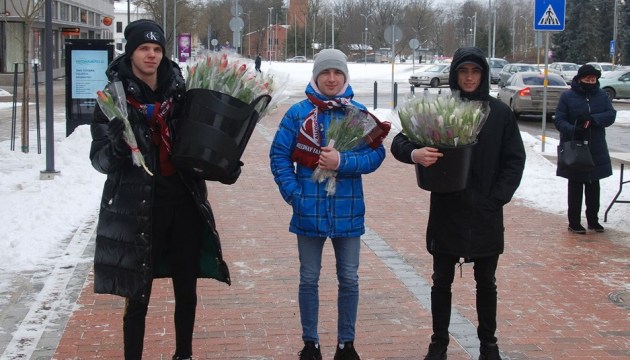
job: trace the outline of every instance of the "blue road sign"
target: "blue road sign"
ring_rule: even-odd
[[[615,54],[615,40],[611,40],[610,43],[610,54]]]
[[[566,0],[535,0],[534,23],[534,30],[543,31],[563,31],[565,27]]]

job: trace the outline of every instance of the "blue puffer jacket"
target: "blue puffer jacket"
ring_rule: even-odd
[[[385,150],[382,144],[374,150],[365,145],[355,150],[340,153],[340,163],[337,173],[336,193],[328,197],[325,188],[326,182],[320,183],[311,180],[313,169],[293,163],[291,159],[302,123],[315,106],[308,100],[303,100],[290,108],[282,119],[270,149],[270,160],[271,170],[284,200],[292,206],[293,210],[289,231],[298,235],[335,238],[344,237],[356,237],[362,235],[365,231],[364,221],[365,207],[362,183],[362,175],[375,171],[385,159]],[[319,118],[322,134],[326,133],[333,115],[339,117],[344,114],[342,110],[327,110]],[[305,92],[323,100],[327,99],[314,91],[309,84]],[[354,95],[349,85],[342,97],[351,99]],[[351,101],[358,108],[365,109],[364,105]],[[327,141],[324,135],[322,141],[325,145]]]
[[[599,88],[599,81],[597,88],[590,92],[586,92],[575,79],[571,85],[571,90],[564,92],[561,96],[555,114],[555,126],[560,133],[560,142],[571,141],[573,134],[575,121],[578,116],[590,114],[593,120],[590,126],[590,131],[585,134],[586,139],[590,138],[590,149],[596,167],[591,171],[576,171],[558,168],[556,174],[561,177],[576,181],[587,182],[598,180],[612,175],[612,167],[606,140],[605,128],[613,124],[616,118],[616,111],[605,92]]]

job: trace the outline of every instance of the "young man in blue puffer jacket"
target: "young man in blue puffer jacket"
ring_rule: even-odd
[[[362,181],[362,175],[375,171],[385,159],[385,150],[382,144],[362,145],[349,151],[339,152],[327,144],[326,133],[331,123],[342,119],[347,113],[343,110],[353,107],[366,112],[364,106],[352,100],[353,92],[348,82],[348,69],[345,55],[337,49],[327,49],[320,52],[315,59],[312,79],[306,88],[307,99],[292,106],[281,121],[270,150],[271,169],[282,196],[293,209],[289,231],[296,234],[300,263],[299,306],[305,346],[300,353],[300,359],[322,359],[317,328],[319,303],[318,282],[320,273],[323,247],[327,238],[331,238],[335,253],[339,285],[338,300],[338,341],[335,359],[360,359],[354,348],[355,330],[359,296],[358,276],[360,237],[365,231],[364,221],[365,209]],[[332,195],[327,195],[326,186],[331,179],[321,182],[311,180],[316,167],[336,172],[336,192]]]

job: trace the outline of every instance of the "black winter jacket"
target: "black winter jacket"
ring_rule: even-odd
[[[426,237],[427,250],[432,254],[443,254],[455,256],[470,260],[501,254],[504,250],[503,206],[509,202],[520,183],[525,163],[525,151],[516,120],[509,107],[489,95],[488,65],[482,52],[476,48],[462,48],[456,52],[451,66],[449,83],[451,90],[461,90],[457,82],[457,66],[468,59],[483,64],[482,82],[474,93],[460,93],[460,96],[472,100],[489,101],[490,112],[484,126],[478,136],[478,142],[474,147],[468,184],[466,190],[449,193],[431,193],[430,211]],[[406,163],[412,163],[411,151],[422,146],[413,143],[401,132],[393,140],[391,150],[395,158]]]
[[[92,140],[90,158],[95,169],[107,175],[103,191],[96,234],[96,245],[94,263],[94,289],[96,293],[112,294],[148,302],[153,277],[171,277],[166,261],[160,261],[155,265],[151,260],[152,226],[152,208],[155,198],[156,178],[159,174],[157,148],[151,140],[151,131],[144,114],[128,105],[128,117],[140,150],[149,169],[156,176],[149,176],[142,167],[134,166],[130,155],[119,157],[113,151],[113,147],[107,135],[108,120],[98,106],[91,126]],[[193,178],[179,172],[168,181],[180,184],[175,186],[181,193],[175,201],[186,201],[189,193],[204,221],[205,229],[202,234],[202,248],[198,259],[190,259],[199,263],[198,277],[212,278],[231,284],[228,268],[222,257],[220,239],[216,229],[213,214],[207,198],[207,188],[204,180]],[[174,137],[178,134],[174,117],[178,112],[185,95],[185,84],[178,66],[165,57],[158,69],[159,85],[155,93],[133,75],[129,60],[122,56],[112,62],[107,71],[109,82],[122,81],[127,96],[131,95],[142,103],[160,102],[172,96],[176,105],[172,114],[166,120]]]
[[[606,128],[614,123],[616,118],[616,111],[606,93],[600,89],[598,81],[596,88],[591,91],[585,91],[577,81],[573,80],[570,89],[562,94],[556,109],[554,123],[560,134],[560,142],[570,141],[573,137],[575,121],[579,115],[590,115],[593,119],[589,127],[590,131],[577,134],[576,139],[589,140],[591,154],[596,167],[590,171],[575,171],[563,168],[557,168],[556,175],[571,180],[585,182],[595,181],[612,175],[612,166],[606,140]]]

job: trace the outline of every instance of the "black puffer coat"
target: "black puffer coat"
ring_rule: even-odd
[[[560,134],[560,142],[570,141],[573,137],[574,127],[577,117],[581,115],[591,115],[593,119],[588,131],[576,137],[582,139],[589,139],[591,154],[596,167],[590,171],[576,171],[558,168],[556,174],[561,177],[576,181],[587,182],[601,179],[612,175],[612,167],[606,140],[606,128],[614,123],[616,118],[616,111],[606,93],[599,88],[599,81],[596,88],[591,91],[585,91],[576,80],[572,80],[571,89],[562,94],[556,109],[554,123]]]
[[[140,150],[148,167],[157,176],[149,176],[142,167],[134,166],[129,155],[122,157],[115,155],[107,135],[108,119],[97,105],[94,120],[91,126],[92,140],[90,158],[95,169],[107,175],[103,191],[97,228],[94,264],[94,288],[96,293],[107,293],[149,302],[152,279],[156,277],[170,277],[170,271],[165,260],[152,265],[151,256],[152,230],[152,209],[158,172],[157,165],[159,161],[157,148],[151,140],[151,132],[145,116],[139,111],[128,105],[128,116]],[[154,93],[132,73],[129,60],[122,56],[110,63],[107,73],[109,81],[122,81],[126,92],[142,103],[160,102],[172,96],[176,105],[173,114],[166,119],[173,135],[177,135],[175,116],[178,112],[185,94],[185,84],[178,66],[165,57],[158,68],[159,79],[158,90]],[[222,257],[221,246],[210,204],[207,199],[207,188],[204,180],[192,178],[178,173],[184,186],[180,185],[183,196],[191,195],[205,223],[201,252],[198,259],[190,259],[199,263],[198,277],[214,278],[229,284],[230,278],[228,268]]]
[[[474,93],[459,93],[462,97],[474,100],[489,101],[490,113],[478,137],[478,142],[474,147],[468,185],[464,191],[448,193],[431,193],[430,211],[426,237],[427,250],[432,254],[446,254],[470,260],[501,254],[504,249],[503,205],[509,202],[520,183],[525,163],[525,150],[514,115],[507,106],[489,95],[488,65],[482,52],[477,48],[462,48],[455,53],[451,67],[449,84],[451,89],[461,91],[457,81],[457,66],[466,60],[473,60],[479,64],[483,64],[482,82]],[[405,163],[412,163],[411,152],[419,146],[409,141],[401,131],[394,139],[391,148],[394,157]]]

